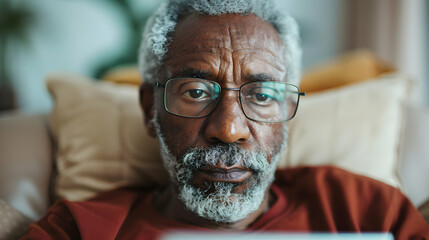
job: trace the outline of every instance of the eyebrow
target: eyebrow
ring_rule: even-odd
[[[213,74],[207,71],[199,69],[191,68],[182,68],[179,72],[175,77],[185,77],[196,78],[207,79],[214,76]],[[248,81],[280,81],[280,80],[267,73],[257,73],[253,74],[249,74],[244,76],[244,78]]]
[[[205,79],[208,77],[212,77],[213,75],[212,73],[200,69],[188,68],[184,68],[179,71],[179,73],[174,77],[183,77],[200,78]]]
[[[271,75],[264,73],[259,73],[255,74],[250,74],[245,76],[245,79],[252,81],[278,81],[280,80],[276,78]]]

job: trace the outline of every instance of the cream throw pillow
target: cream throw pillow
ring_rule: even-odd
[[[97,82],[81,76],[63,73],[47,76],[47,86],[55,100],[55,106],[51,116],[51,126],[58,145],[57,159],[58,173],[55,190],[58,196],[72,200],[82,200],[93,196],[99,192],[126,185],[137,185],[144,186],[167,183],[168,177],[162,167],[156,140],[148,136],[143,126],[143,120],[138,101],[138,89],[134,87],[104,82]],[[409,82],[399,75],[386,75],[378,79],[303,97],[296,118],[290,122],[289,150],[281,161],[280,167],[304,165],[335,165],[360,174],[366,175],[396,186],[401,186],[397,173],[403,116],[403,107],[409,86]]]
[[[380,180],[397,187],[401,187],[398,170],[403,132],[405,104],[412,83],[402,76],[395,74],[381,76],[375,80],[363,82],[303,97],[296,116],[290,123],[289,146],[288,151],[281,166],[323,165],[331,164],[359,174],[364,175]]]
[[[55,191],[58,197],[74,200],[79,200],[91,197],[99,192],[126,185],[148,185],[166,182],[168,178],[162,167],[159,154],[157,141],[146,134],[138,101],[138,90],[135,86],[119,85],[103,82],[96,82],[91,79],[76,75],[59,73],[47,76],[47,86],[55,101],[55,106],[51,115],[51,127],[58,146],[57,157],[58,176],[56,180]]]

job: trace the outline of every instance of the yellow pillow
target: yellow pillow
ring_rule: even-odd
[[[308,70],[306,72],[303,76],[300,86],[300,90],[307,93],[312,93],[340,87],[350,84],[361,82],[367,80],[374,79],[383,74],[394,72],[394,68],[380,61],[372,52],[362,49],[346,52],[345,54],[321,65]]]
[[[126,185],[138,185],[143,186],[166,183],[168,179],[161,163],[157,141],[146,134],[138,101],[138,91],[136,87],[105,82],[99,82],[80,76],[62,73],[47,76],[47,86],[55,100],[55,106],[51,116],[51,125],[58,148],[57,156],[58,176],[55,187],[57,196],[73,200],[82,200],[93,196],[99,192]],[[334,165],[384,181],[395,186],[400,186],[397,172],[403,115],[403,107],[409,82],[399,75],[388,75],[374,81],[364,82],[339,89],[303,97],[296,118],[290,122],[289,150],[280,162],[281,167],[312,164],[323,165]]]
[[[137,86],[141,85],[142,79],[139,73],[138,68],[136,65],[130,65],[128,66],[121,66],[114,68],[110,70],[105,74],[101,77],[102,80],[114,83],[125,84]]]

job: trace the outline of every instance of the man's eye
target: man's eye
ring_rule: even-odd
[[[184,95],[193,99],[200,99],[205,98],[209,95],[203,90],[199,89],[190,89],[192,90],[188,90],[183,94],[186,94]]]
[[[255,94],[255,98],[258,102],[259,101],[263,102],[271,99],[270,96],[269,96],[266,94],[261,93],[257,93]]]
[[[276,99],[273,95],[275,94],[270,94],[267,92],[254,92],[246,95],[246,100],[258,105],[262,105],[261,106],[270,104],[276,101]]]

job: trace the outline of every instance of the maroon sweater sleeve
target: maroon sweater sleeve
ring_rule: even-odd
[[[138,197],[137,191],[129,191],[126,189],[120,189],[107,192],[91,200],[83,202],[73,202],[65,200],[61,200],[55,203],[49,210],[46,216],[29,226],[26,235],[20,239],[111,239],[116,236],[124,220],[127,216],[134,203]]]
[[[335,198],[330,199],[331,209],[338,207],[345,203],[348,205],[343,208],[348,210],[348,214],[351,222],[359,223],[361,227],[360,231],[390,231],[395,237],[395,239],[429,239],[429,226],[422,216],[405,195],[398,189],[373,179],[348,173],[340,169],[334,168],[330,169],[326,168],[327,174],[331,175],[330,180],[332,181],[327,181],[326,189],[330,188],[334,185],[338,185],[337,192],[341,192],[341,201]]]
[[[398,239],[429,239],[429,226],[418,211],[400,190],[376,180],[361,176],[333,167],[303,167],[278,171],[276,177],[276,183],[281,186],[285,196],[287,196],[289,206],[294,206],[292,211],[287,215],[279,217],[277,229],[281,230],[286,224],[288,230],[294,230],[289,227],[294,226],[302,231],[339,232],[390,232]],[[294,217],[293,222],[290,221],[292,213]]]
[[[71,213],[67,207],[67,203],[63,200],[54,204],[46,215],[36,223],[31,224],[25,236],[20,239],[62,239],[66,240],[71,239],[81,239],[80,236],[79,231],[75,223]]]
[[[397,191],[395,196],[392,198],[391,207],[390,207],[393,213],[392,219],[391,232],[395,234],[395,239],[429,239],[429,225],[425,221],[422,216],[418,211],[404,195],[399,191]]]

